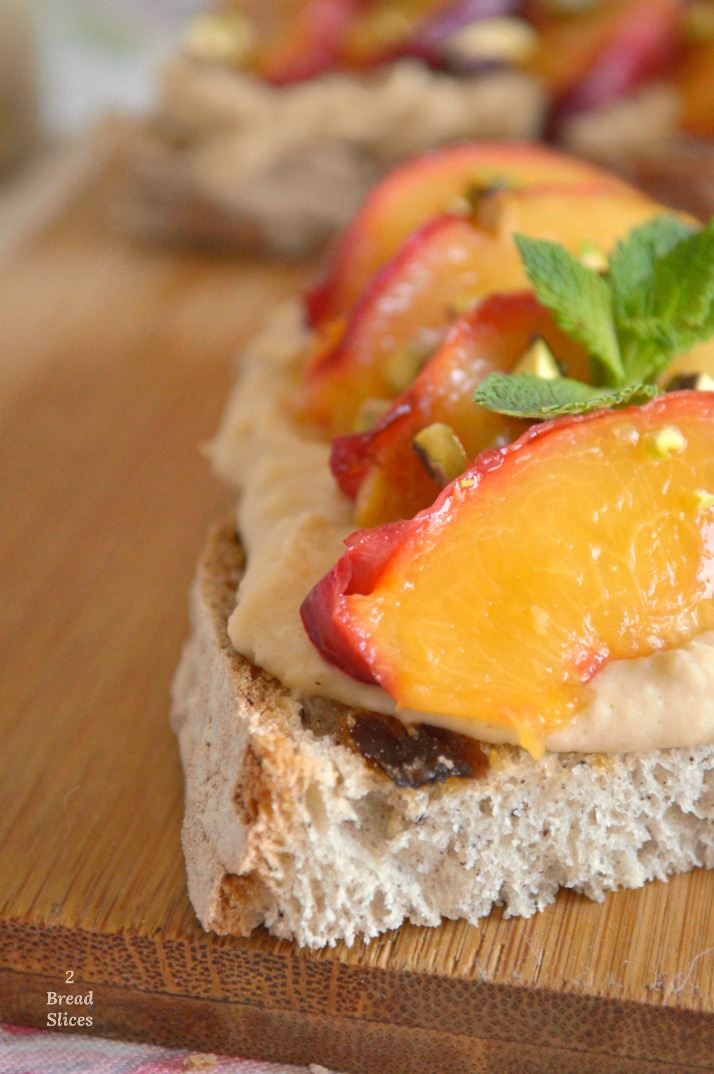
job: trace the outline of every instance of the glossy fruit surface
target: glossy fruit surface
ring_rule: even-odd
[[[424,356],[435,347],[458,313],[490,293],[523,289],[529,284],[513,235],[519,233],[557,241],[576,255],[590,243],[607,252],[619,237],[660,212],[662,207],[630,189],[617,190],[598,184],[583,184],[574,188],[555,185],[493,191],[478,201],[474,216],[446,215],[433,218],[414,233],[369,285],[335,342],[332,327],[320,333],[307,363],[305,379],[296,403],[296,414],[327,437],[351,433],[364,400],[373,397],[391,399],[407,386],[389,375],[395,361],[409,348]]]
[[[420,430],[435,422],[444,422],[454,430],[471,460],[486,449],[506,444],[524,432],[529,423],[490,412],[473,402],[474,390],[491,371],[509,372],[527,349],[534,335],[542,337],[572,376],[587,380],[590,364],[582,349],[564,334],[530,291],[513,294],[491,296],[475,309],[457,319],[442,344],[406,391],[396,398],[384,416],[371,430],[335,439],[330,463],[337,482],[346,494],[356,499],[355,519],[358,526],[371,526],[401,518],[408,518],[432,503],[441,488],[427,471],[412,444]]]
[[[614,189],[633,191],[624,182],[589,164],[540,145],[473,143],[426,154],[396,169],[376,187],[339,243],[326,279],[308,295],[307,302],[313,325],[320,325],[349,311],[377,270],[387,262],[414,231],[435,215],[448,212],[474,189],[502,182],[514,188],[548,183],[560,185],[605,184]]]
[[[682,644],[714,622],[714,392],[680,392],[662,396],[646,406],[543,424],[503,450],[485,453],[438,497],[434,505],[411,520],[359,532],[349,539],[347,553],[310,593],[303,606],[303,619],[311,639],[326,658],[354,677],[382,685],[401,707],[515,727],[523,745],[537,755],[547,735],[568,721],[589,698],[588,685],[609,660],[633,658]]]

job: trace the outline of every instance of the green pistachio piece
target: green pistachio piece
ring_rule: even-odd
[[[462,443],[452,428],[445,423],[437,422],[422,429],[413,440],[413,445],[430,475],[444,487],[462,474],[468,465],[468,459]]]
[[[558,363],[552,351],[543,338],[538,336],[534,338],[527,350],[518,361],[511,372],[515,374],[529,373],[542,379],[551,380],[560,378],[562,374]]]
[[[584,242],[581,246],[579,255],[579,259],[582,264],[596,272],[603,273],[608,270],[608,260],[604,251],[596,244],[592,242]]]
[[[416,342],[410,342],[399,347],[390,354],[384,365],[384,375],[391,388],[397,393],[404,391],[412,382],[419,373],[432,350],[431,346],[427,347],[421,346]]]
[[[687,448],[687,439],[677,426],[672,425],[664,427],[648,439],[648,448],[651,454],[657,458],[665,459],[682,453]]]
[[[714,493],[701,489],[696,490],[697,508],[698,515],[710,510],[714,505]]]

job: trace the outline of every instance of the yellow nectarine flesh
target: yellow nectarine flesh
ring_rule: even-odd
[[[353,675],[381,684],[403,707],[515,727],[523,745],[538,756],[549,733],[566,724],[588,699],[591,681],[608,661],[634,658],[683,644],[714,623],[714,392],[674,392],[641,407],[552,422],[535,428],[501,452],[488,452],[439,496],[433,506],[410,520],[356,534],[339,564],[312,592],[303,615],[310,634],[327,656]]]

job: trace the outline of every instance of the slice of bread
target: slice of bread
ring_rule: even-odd
[[[374,936],[407,920],[434,926],[444,917],[476,921],[500,903],[508,915],[529,916],[553,901],[561,885],[600,900],[609,891],[714,863],[714,745],[615,756],[550,753],[537,762],[520,748],[483,745],[490,762],[487,774],[479,779],[450,778],[443,783],[413,789],[398,786],[330,732],[329,724],[311,729],[300,700],[232,649],[226,630],[242,568],[243,555],[232,518],[213,527],[200,562],[192,596],[193,627],[174,684],[173,716],[186,776],[186,810],[183,837],[191,899],[205,929],[244,935],[262,923],[275,935],[315,947]]]
[[[112,123],[105,128],[104,143],[113,179],[112,215],[121,228],[139,236],[215,247],[263,250],[285,257],[301,257],[321,247],[348,223],[376,181],[394,165],[429,149],[468,139],[528,139],[538,137],[543,127],[546,103],[544,92],[531,78],[514,71],[496,70],[459,78],[430,69],[415,60],[403,60],[363,76],[335,73],[277,88],[225,65],[179,56],[164,70],[157,112],[146,119]]]

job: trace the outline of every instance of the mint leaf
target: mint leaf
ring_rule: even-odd
[[[519,235],[514,237],[539,301],[551,310],[563,329],[588,349],[592,363],[592,385],[565,378],[547,380],[528,374],[490,375],[479,388],[474,399],[490,410],[526,418],[538,419],[645,402],[660,391],[653,383],[676,355],[684,354],[700,341],[714,336],[714,221],[700,229],[673,215],[664,215],[634,230],[612,253],[605,278],[598,275],[558,244]]]
[[[714,227],[712,223],[683,239],[655,261],[645,289],[643,311],[657,317],[669,320],[677,326],[696,325],[700,324],[710,308],[714,291]]]
[[[672,320],[678,326],[701,324],[711,306],[714,295],[714,220],[703,228],[684,239],[654,264],[653,285],[649,292],[648,310],[655,315]]]
[[[613,295],[614,316],[617,321],[627,318],[643,316],[647,308],[647,297],[653,276],[656,262],[666,255],[683,240],[695,232],[695,227],[675,216],[660,216],[631,231],[629,235],[618,243],[609,259],[609,280]]]
[[[628,356],[628,374],[633,379],[649,379],[666,367],[667,359],[687,351],[697,342],[710,334],[710,324],[714,294],[714,228],[711,224],[695,234],[683,240],[663,257],[655,263],[644,306],[645,314],[668,324],[670,341],[668,354],[662,354],[662,335],[650,343],[646,340]]]
[[[638,229],[627,242],[620,244],[613,258],[615,271],[611,276],[616,324],[628,382],[653,380],[664,370],[675,355],[687,353],[695,343],[712,335],[714,328],[714,228],[711,224],[674,242],[678,227],[666,218],[661,221],[661,235],[653,225],[647,225],[648,235],[643,235],[644,229]],[[649,275],[644,275],[636,284],[630,273],[631,247],[640,250],[640,269],[645,259],[642,249],[648,237],[652,256]],[[667,239],[673,243],[666,249]]]
[[[619,327],[628,371],[628,380],[638,378],[645,382],[652,382],[668,367],[674,356],[686,354],[697,342],[714,334],[714,306],[702,323],[692,327],[681,326],[653,317],[644,317],[629,319],[621,323]]]
[[[571,337],[585,346],[600,369],[599,379],[606,384],[616,386],[624,382],[625,374],[614,322],[613,297],[607,282],[595,272],[584,265],[559,244],[516,234],[514,238],[537,296],[541,303],[553,311],[559,323]]]
[[[684,346],[681,336],[672,324],[655,317],[642,316],[620,322],[618,328],[627,374],[627,382],[651,383],[668,367],[674,355],[687,352],[691,345]]]
[[[480,384],[473,399],[487,409],[511,416],[541,420],[561,416],[584,413],[603,408],[616,408],[645,402],[659,394],[659,389],[655,385],[636,384],[616,389],[596,388],[570,378],[544,379],[529,373],[519,374],[506,374],[492,373]]]

